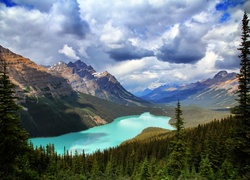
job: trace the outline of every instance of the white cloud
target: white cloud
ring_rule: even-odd
[[[103,31],[100,37],[101,42],[102,42],[108,46],[108,47],[115,48],[120,47],[119,44],[125,40],[125,38],[124,34],[121,29],[117,27],[113,27],[112,23],[113,22],[109,21],[104,25],[102,32]]]
[[[244,10],[248,13],[250,13],[250,1],[246,1],[246,2],[244,6]]]
[[[78,44],[83,45],[82,41],[88,32],[89,28],[84,20],[80,16],[78,3],[74,0],[60,0],[58,1],[52,1],[46,5],[50,8],[46,11],[41,11],[40,9],[32,8],[30,9],[25,6],[15,6],[10,8],[0,3],[0,22],[1,26],[0,39],[0,44],[5,47],[15,52],[31,59],[39,64],[50,65],[62,60],[68,61],[64,55],[58,53],[58,49],[61,49],[64,44],[72,44],[73,49],[79,49],[83,46],[78,46]],[[28,0],[22,2],[25,4],[29,2]],[[81,50],[81,54],[84,54],[84,50]]]
[[[231,19],[229,21],[222,24],[215,24],[208,32],[203,38],[209,45],[210,49],[214,53],[218,56],[217,63],[215,60],[214,68],[227,69],[237,69],[239,65],[238,61],[237,61],[239,53],[237,49],[239,47],[241,39],[240,40],[241,30],[241,17],[238,15],[243,13],[242,12],[241,10],[229,10],[232,11],[231,15]]]
[[[72,60],[78,60],[79,58],[76,54],[75,50],[71,47],[66,44],[65,44],[62,49],[61,48],[58,52],[65,55],[67,57]]]
[[[193,20],[199,23],[207,23],[213,21],[213,19],[210,13],[211,12],[203,12],[205,11],[201,12],[193,16],[192,20]]]
[[[178,71],[174,73],[173,76],[174,77],[181,80],[186,80],[187,78],[188,77],[181,72]]]
[[[144,68],[145,64],[145,60],[134,60],[130,61],[125,61],[117,63],[114,64],[114,63],[107,67],[107,70],[113,74],[117,75],[118,76],[123,76],[127,74],[129,74],[136,71],[139,71]]]

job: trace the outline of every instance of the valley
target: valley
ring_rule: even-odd
[[[75,62],[70,62],[67,64],[63,62],[59,62],[48,68],[43,67],[26,58],[12,52],[6,48],[0,46],[0,51],[8,65],[8,72],[11,80],[16,86],[16,90],[22,109],[20,113],[22,127],[28,131],[31,137],[40,137],[57,136],[62,134],[84,130],[96,126],[112,122],[116,118],[131,115],[138,115],[144,112],[149,112],[155,115],[166,116],[173,118],[169,121],[173,122],[174,112],[174,108],[179,97],[182,102],[184,111],[183,115],[186,121],[186,127],[191,127],[208,122],[214,119],[218,119],[223,118],[229,115],[229,111],[216,111],[217,108],[222,108],[234,105],[235,102],[233,93],[237,84],[235,81],[235,73],[220,72],[210,79],[195,83],[181,86],[171,85],[162,86],[146,93],[145,95],[139,98],[128,92],[116,79],[116,78],[107,72],[99,73],[95,71],[92,67],[79,60]],[[219,93],[223,94],[223,96],[215,95]]]
[[[208,123],[216,119],[216,120],[220,120],[221,119],[226,118],[231,115],[230,109],[226,108],[206,107],[206,108],[195,105],[183,105],[182,108],[183,114],[182,116],[185,121],[185,125],[183,125],[187,128],[192,127],[196,127],[196,126]],[[173,106],[171,106],[166,108],[167,113],[167,116],[171,117],[170,123],[172,123],[176,120],[174,120],[175,114],[175,107]]]

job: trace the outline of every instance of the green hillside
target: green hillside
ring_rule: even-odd
[[[205,108],[206,107],[200,107],[196,105],[184,105],[186,106],[182,106],[183,116],[183,117],[185,120],[185,126],[186,128],[190,127],[194,127],[200,124],[208,123],[209,122],[215,119],[220,119],[226,117],[230,115],[230,109],[224,108],[209,107]],[[162,105],[157,107],[161,108],[166,114],[165,115],[169,117],[171,117],[170,123],[173,123],[174,119],[173,118],[175,115],[175,106],[166,106]]]
[[[80,131],[100,124],[112,122],[115,118],[123,116],[134,115],[138,115],[144,112],[149,112],[155,115],[166,115],[162,109],[150,107],[128,106],[117,104],[92,96],[85,94],[75,93],[70,96],[67,96],[55,99],[56,98],[41,97],[37,98],[27,98],[25,102],[26,103],[22,103],[23,109],[20,114],[21,114],[21,122],[23,127],[29,132],[31,137],[37,137],[54,136],[72,132]]]
[[[172,136],[171,130],[155,127],[151,127],[144,129],[142,132],[135,137],[129,140],[123,142],[122,144],[127,144],[135,142],[143,142],[150,141],[155,139],[166,138],[170,136]]]

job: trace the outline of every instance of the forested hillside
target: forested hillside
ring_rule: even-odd
[[[89,95],[75,92],[69,96],[65,96],[57,99],[53,98],[42,97],[38,98],[26,98],[26,101],[21,103],[24,108],[20,111],[21,117],[21,122],[22,126],[29,132],[31,137],[42,137],[55,136],[67,133],[79,131],[87,129],[91,127],[108,123],[112,122],[117,117],[139,114],[141,114],[145,112],[149,112],[155,115],[165,115],[165,113],[162,109],[158,108],[151,107],[131,106],[127,106],[120,104],[118,104],[102,99]]]
[[[44,148],[39,148],[34,151],[31,167],[41,167],[35,172],[45,179],[53,176],[56,180],[60,178],[71,179],[133,179],[176,179],[173,170],[169,163],[171,163],[170,158],[173,153],[175,138],[175,132],[165,132],[159,131],[159,133],[154,130],[150,132],[156,136],[136,139],[127,142],[118,147],[108,149],[103,152],[98,151],[90,155],[84,153],[80,154],[76,152],[66,152],[61,156],[54,151],[53,145],[49,145]],[[183,179],[207,178],[210,179],[240,179],[240,175],[234,165],[241,163],[232,161],[231,152],[233,145],[232,139],[236,125],[236,120],[230,117],[220,120],[216,120],[210,123],[189,129],[183,130],[183,139],[185,139],[185,154],[179,154],[182,158],[178,160],[185,162],[182,163],[183,169],[177,169],[178,165],[174,171],[180,172],[179,176]]]

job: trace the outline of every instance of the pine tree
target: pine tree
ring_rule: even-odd
[[[180,102],[178,99],[177,106],[175,109],[175,118],[176,122],[173,124],[177,131],[177,135],[179,135],[180,131],[180,130],[184,128],[184,122],[182,117],[180,116],[182,116],[182,112]]]
[[[19,107],[16,102],[16,98],[14,95],[14,89],[13,91],[14,86],[9,79],[6,68],[6,63],[1,56],[0,63],[0,70],[2,70],[0,73],[0,179],[11,179],[15,177],[16,172],[17,168],[17,161],[16,163],[17,158],[26,152],[28,145],[28,136],[27,132],[20,127],[20,120],[18,114]]]
[[[236,172],[232,164],[226,159],[225,159],[217,173],[217,179],[230,180],[237,179]]]
[[[239,105],[233,108],[232,112],[235,116],[238,122],[236,131],[235,144],[233,155],[236,162],[238,162],[239,169],[243,177],[244,176],[248,176],[250,179],[250,37],[249,20],[246,11],[243,16],[242,23],[242,32],[241,39],[242,41],[239,49],[241,53],[239,57],[240,59],[240,71],[237,75],[239,84],[237,93],[238,97],[237,101]]]
[[[212,164],[209,159],[207,154],[205,157],[202,157],[200,164],[199,172],[201,176],[207,178],[209,180],[213,180],[214,178],[214,173],[212,168]]]
[[[142,164],[141,168],[140,179],[147,180],[145,179],[150,179],[149,164],[147,158],[145,158]]]
[[[241,45],[241,47],[237,49],[242,53],[239,55],[240,61],[240,71],[237,75],[239,84],[237,93],[238,97],[236,100],[237,100],[239,105],[234,108],[232,112],[234,114],[240,119],[249,120],[250,108],[250,58],[250,40],[249,42],[250,35],[249,24],[248,26],[249,21],[248,17],[246,13],[245,12],[242,21],[242,32],[241,41],[242,39]]]
[[[175,138],[172,143],[173,145],[173,150],[168,159],[167,166],[168,174],[173,177],[176,178],[178,178],[185,169],[187,169],[187,149],[186,147],[187,145],[184,139],[181,129],[185,128],[184,127],[184,122],[182,116],[181,118],[182,112],[180,104],[180,101],[178,100],[177,104],[177,108],[175,108],[175,114],[176,122],[173,124],[176,129],[176,134]]]

